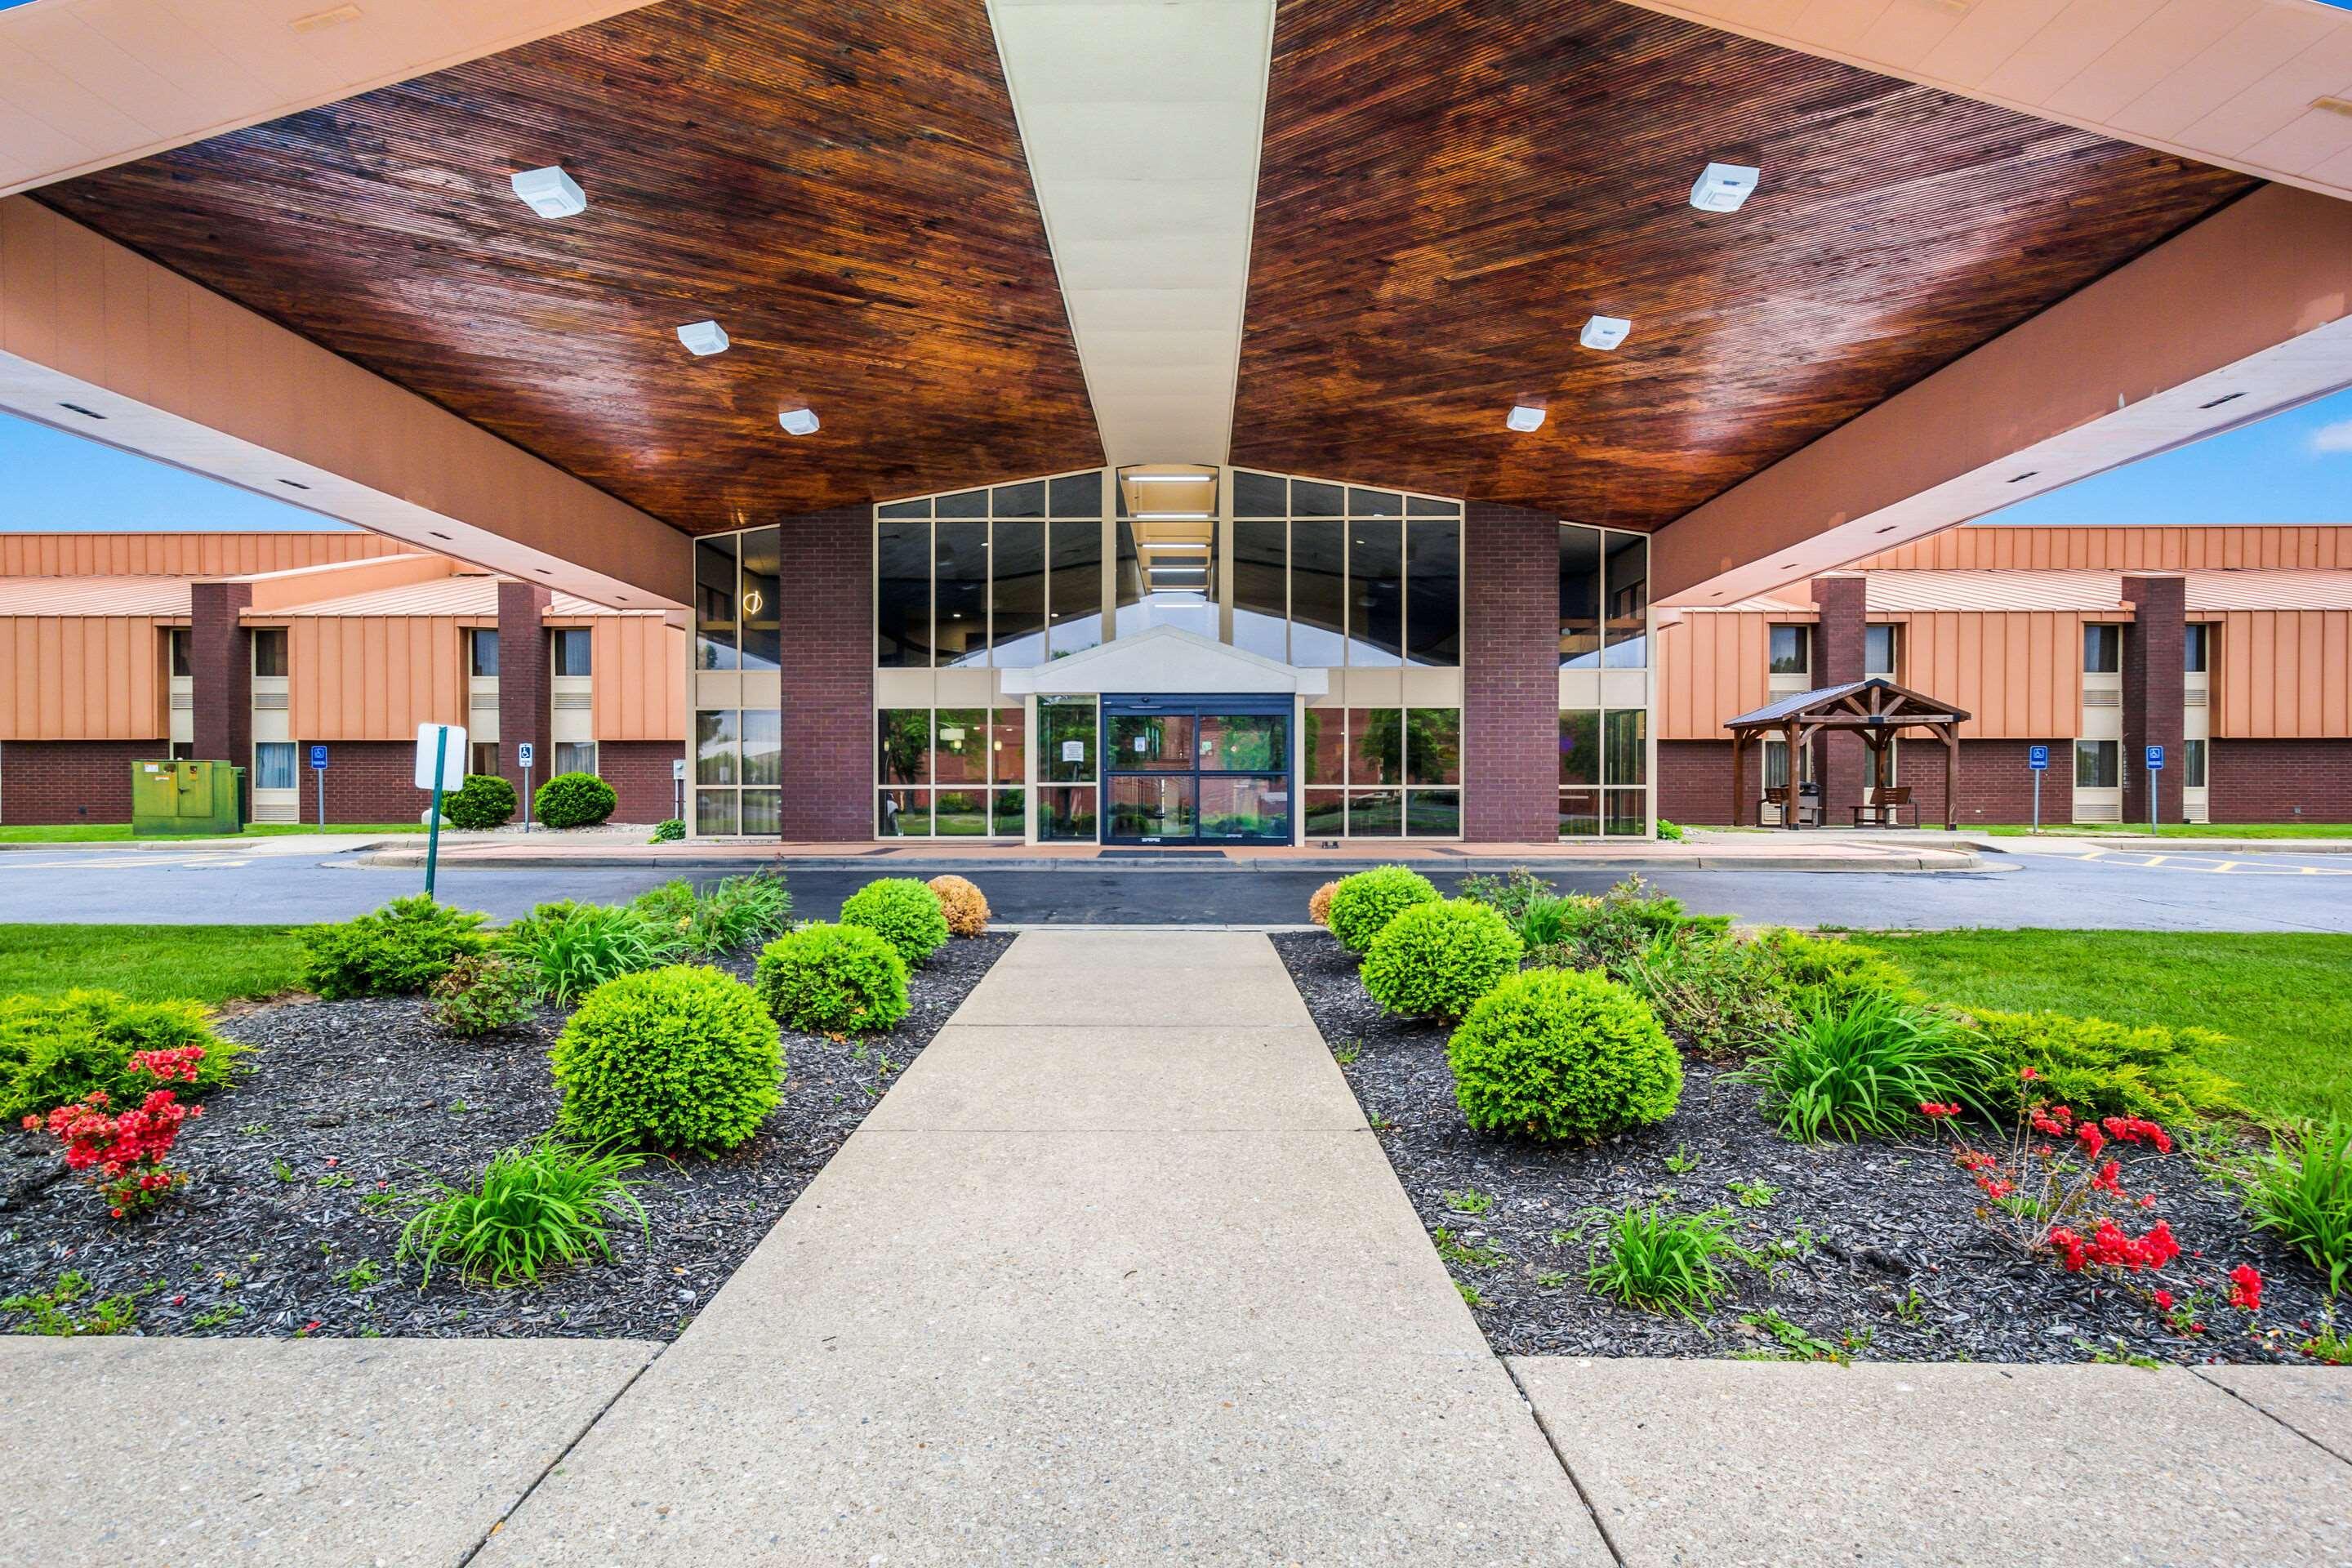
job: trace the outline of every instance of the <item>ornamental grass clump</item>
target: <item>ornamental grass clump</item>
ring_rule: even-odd
[[[572,1016],[550,1055],[561,1101],[558,1121],[576,1136],[596,1144],[652,1145],[711,1152],[736,1147],[752,1137],[779,1101],[784,1064],[777,1025],[751,987],[712,968],[681,964],[619,977],[596,988]]]
[[[927,885],[937,899],[951,935],[960,938],[975,938],[984,934],[992,913],[982,891],[967,879],[950,873],[932,878]]]
[[[2352,1123],[2333,1120],[2304,1125],[2286,1139],[2274,1138],[2270,1152],[2243,1174],[2244,1199],[2256,1227],[2270,1231],[2300,1252],[2326,1280],[2330,1296],[2340,1294],[2352,1280]]]
[[[1353,874],[1339,881],[1327,906],[1327,924],[1342,947],[1359,955],[1367,952],[1372,941],[1399,913],[1414,905],[1437,901],[1439,896],[1433,885],[1421,874],[1402,866],[1386,866]]]
[[[728,952],[776,935],[789,927],[792,900],[782,875],[762,871],[726,878],[699,893],[687,879],[676,879],[638,895],[628,908],[673,933],[680,951],[698,957]]]
[[[525,973],[539,995],[560,1005],[570,1005],[615,978],[671,964],[687,952],[687,937],[677,924],[653,918],[635,907],[584,904],[562,900],[537,905],[529,916],[499,932],[499,946]]]
[[[1472,1127],[1551,1142],[1594,1142],[1623,1130],[1659,1121],[1674,1113],[1684,1079],[1679,1057],[1648,1006],[1624,987],[1594,972],[1532,970],[1508,975],[1471,1009],[1448,1043],[1448,1059],[1461,1108]]]
[[[460,956],[485,951],[489,940],[480,930],[482,914],[454,909],[421,894],[395,899],[380,910],[348,921],[304,927],[294,933],[304,952],[304,984],[330,1001],[366,995],[412,994],[425,991]]]
[[[562,1143],[551,1133],[492,1156],[479,1179],[470,1187],[438,1186],[436,1196],[409,1220],[398,1242],[398,1258],[421,1263],[425,1286],[436,1264],[453,1268],[467,1278],[497,1287],[537,1281],[543,1268],[614,1256],[607,1231],[616,1215],[634,1214],[649,1241],[649,1220],[626,1175],[644,1163],[638,1153]]]
[[[0,1119],[13,1121],[102,1092],[117,1102],[131,1102],[153,1087],[152,1079],[133,1059],[142,1053],[202,1050],[194,1079],[180,1078],[178,1092],[191,1099],[229,1081],[233,1068],[248,1047],[215,1035],[205,1008],[188,1001],[137,1002],[110,990],[74,989],[58,996],[12,995],[0,999]]]
[[[1980,1043],[2008,1096],[2004,1111],[2021,1107],[2019,1069],[2032,1065],[2043,1095],[2085,1114],[2133,1116],[2180,1124],[2207,1117],[2244,1115],[2235,1083],[2201,1064],[2197,1056],[2224,1042],[2212,1032],[2192,1027],[2176,1031],[2158,1026],[2132,1026],[2049,1012],[1971,1012]]]
[[[1759,1258],[1734,1240],[1734,1224],[1724,1210],[1688,1215],[1666,1215],[1655,1206],[1627,1208],[1610,1222],[1603,1244],[1591,1261],[1586,1281],[1592,1291],[1625,1304],[1657,1311],[1673,1311],[1696,1322],[1697,1313],[1710,1310],[1732,1287],[1723,1260],[1733,1259],[1757,1265]]]
[[[1337,881],[1328,881],[1315,889],[1308,900],[1308,916],[1311,923],[1328,928],[1330,901],[1339,885]]]
[[[1502,916],[1484,905],[1463,900],[1443,900],[1405,908],[1373,939],[1360,973],[1367,993],[1391,1014],[1433,1016],[1449,1021],[1460,1018],[1506,976],[1517,971],[1524,952],[1520,941]]]
[[[1948,1016],[1884,994],[1871,994],[1843,1006],[1817,1005],[1773,1039],[1769,1054],[1732,1077],[1761,1086],[1763,1111],[1787,1139],[1803,1142],[1900,1136],[1921,1126],[1923,1103],[1962,1102],[1984,1117],[1989,1062],[1964,1025]]]
[[[837,1036],[886,1032],[908,1012],[908,969],[895,949],[876,933],[862,927],[812,922],[768,944],[755,963],[754,986],[760,1000],[788,1026],[806,1032]]]
[[[1638,876],[1629,876],[1597,898],[1574,895],[1531,898],[1521,918],[1521,932],[1541,964],[1566,969],[1598,968],[1619,976],[1627,962],[1658,938],[1685,930],[1717,935],[1728,931],[1728,917],[1693,915],[1677,898],[1661,893]]]
[[[923,882],[910,878],[885,878],[866,884],[843,902],[838,923],[867,929],[888,943],[910,969],[921,965],[950,939],[950,928],[938,896]]]

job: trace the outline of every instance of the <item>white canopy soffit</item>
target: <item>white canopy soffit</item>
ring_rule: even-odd
[[[1328,670],[1301,668],[1225,645],[1176,627],[1160,626],[1034,668],[1003,670],[1000,679],[1007,694],[1073,695],[1127,694],[1139,695],[1273,693],[1319,696],[1328,691]]]
[[[1223,464],[1229,451],[1274,26],[1274,0],[988,0],[1009,92],[1108,461]]]

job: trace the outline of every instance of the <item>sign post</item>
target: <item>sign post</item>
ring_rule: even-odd
[[[309,763],[317,781],[318,826],[323,831],[327,823],[324,795],[324,774],[329,763],[329,747],[323,743],[312,743],[309,749]]]
[[[2040,816],[2041,778],[2049,763],[2049,746],[2043,743],[2029,745],[2028,764],[2032,779],[2032,831],[2038,836]]]
[[[530,779],[535,755],[534,743],[528,742],[518,742],[518,760],[523,777],[523,829],[526,834],[530,831],[531,789]]]
[[[685,816],[685,786],[686,766],[685,759],[681,758],[673,759],[674,805],[674,816],[683,822]]]
[[[2148,804],[2151,837],[2158,837],[2160,833],[2160,818],[2158,795],[2159,775],[2165,765],[2165,748],[2159,744],[2149,744],[2145,747],[2145,761],[2147,773]]]
[[[416,787],[431,791],[425,891],[428,898],[434,895],[437,865],[437,843],[445,790],[463,787],[467,755],[467,732],[463,727],[423,723],[418,726],[415,780]]]

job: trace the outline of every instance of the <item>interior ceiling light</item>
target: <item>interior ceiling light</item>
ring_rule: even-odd
[[[1520,405],[1513,406],[1507,416],[1507,427],[1513,432],[1530,433],[1542,426],[1546,417],[1546,410],[1540,407]]]
[[[510,182],[515,194],[540,216],[553,219],[572,216],[584,211],[587,204],[583,191],[559,164],[514,174]]]
[[[681,325],[676,329],[676,334],[682,344],[692,353],[698,357],[715,354],[728,350],[730,341],[722,327],[714,320],[705,320]]]
[[[1614,350],[1622,343],[1630,331],[1631,320],[1596,315],[1590,318],[1580,333],[1580,342],[1585,347],[1605,351]]]
[[[804,407],[783,410],[780,413],[779,423],[787,433],[796,436],[804,436],[816,433],[820,427],[818,416],[810,409]]]
[[[1139,511],[1133,514],[1134,521],[1210,521],[1212,514],[1206,511],[1194,510],[1191,511]]]
[[[1203,473],[1146,473],[1142,474],[1128,474],[1121,476],[1127,483],[1204,483],[1213,481],[1214,475]]]
[[[1758,166],[1710,162],[1691,189],[1689,202],[1694,208],[1709,213],[1727,213],[1738,211],[1757,187],[1761,174]]]

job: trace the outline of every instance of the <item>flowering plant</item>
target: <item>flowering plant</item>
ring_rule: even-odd
[[[28,1113],[21,1123],[28,1131],[46,1129],[64,1145],[67,1166],[76,1172],[91,1171],[114,1218],[152,1206],[188,1179],[185,1173],[164,1165],[184,1120],[202,1116],[202,1107],[180,1105],[172,1089],[160,1087],[148,1091],[138,1107],[113,1113],[108,1092],[95,1089],[79,1101],[53,1108],[45,1118]],[[195,1081],[205,1049],[190,1047],[176,1049],[136,1052],[129,1058],[130,1069],[163,1084]]]

